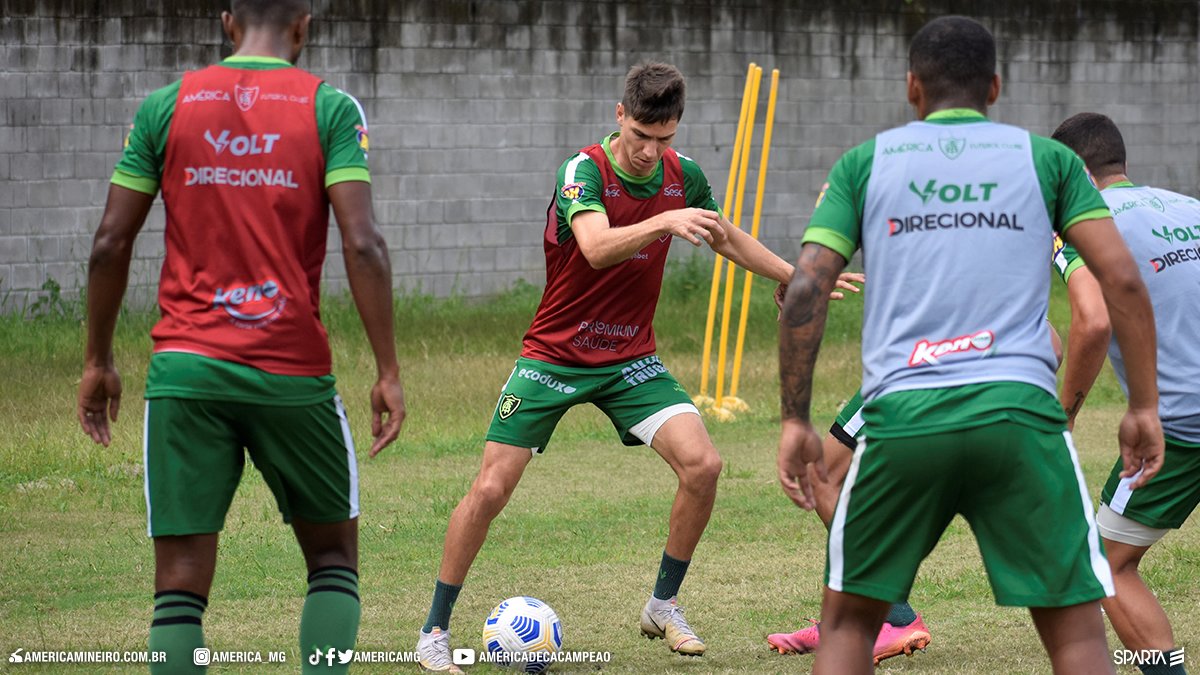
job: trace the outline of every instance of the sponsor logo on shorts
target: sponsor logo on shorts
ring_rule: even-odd
[[[655,356],[650,356],[636,361],[622,369],[622,376],[625,382],[632,386],[636,386],[667,372],[659,357]]]
[[[286,306],[288,300],[283,295],[278,284],[274,279],[251,285],[242,285],[216,289],[212,301],[212,308],[222,310],[232,318],[234,324],[242,328],[260,328],[277,320]]]
[[[682,186],[678,183],[672,183],[663,190],[664,195],[668,197],[684,197],[684,191]]]
[[[583,195],[586,184],[585,182],[575,182],[566,184],[561,188],[560,193],[563,198],[575,201],[579,200]]]
[[[235,101],[239,109],[247,113],[254,105],[258,99],[260,88],[256,86],[254,87],[243,87],[239,85],[235,85],[234,92]]]
[[[990,330],[983,330],[974,334],[933,342],[922,340],[917,342],[907,364],[913,367],[927,364],[934,365],[939,363],[938,358],[948,354],[963,353],[974,350],[986,352],[993,346],[995,339],[994,333]]]
[[[183,104],[188,104],[200,102],[225,102],[232,101],[228,91],[220,90],[202,89],[184,96],[181,102]]]
[[[498,406],[498,415],[501,420],[506,420],[516,412],[522,402],[522,399],[512,394],[504,394],[501,399]]]
[[[571,394],[577,391],[576,387],[568,385],[547,374],[542,373],[536,370],[528,368],[520,368],[517,374],[517,377],[534,381],[544,385],[554,391],[564,394]]]

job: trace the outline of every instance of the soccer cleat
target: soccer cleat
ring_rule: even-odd
[[[443,631],[435,626],[430,632],[420,631],[417,646],[420,668],[424,671],[462,674],[463,670],[453,663],[450,646],[450,631]]]
[[[768,635],[767,640],[771,648],[781,654],[806,654],[816,652],[819,640],[819,622],[812,619],[807,619],[813,624],[807,628],[801,629],[791,633],[778,633]]]
[[[913,622],[905,626],[895,626],[885,621],[874,645],[874,662],[877,666],[882,660],[903,654],[910,656],[917,650],[924,650],[931,641],[931,636],[919,614]]]
[[[697,636],[684,617],[683,608],[677,605],[675,596],[668,600],[662,600],[652,597],[643,608],[641,616],[641,633],[651,640],[658,638],[664,639],[671,651],[688,656],[702,656],[707,648]]]

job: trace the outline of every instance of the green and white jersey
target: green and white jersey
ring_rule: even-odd
[[[648,199],[658,194],[662,187],[664,172],[661,160],[652,175],[644,177],[633,176],[622,170],[612,154],[610,143],[620,132],[614,132],[602,140],[601,145],[622,185],[605,185],[600,168],[587,153],[579,152],[561,165],[558,172],[554,206],[558,223],[558,241],[561,245],[571,236],[570,221],[576,214],[585,211],[607,212],[601,200],[605,190],[622,190],[635,199]],[[708,180],[695,160],[677,152],[684,178],[683,190],[689,207],[706,209],[720,212]],[[569,185],[574,190],[564,190]]]
[[[1101,194],[1111,209],[1116,223],[1138,266],[1152,302],[1158,338],[1157,359],[1157,380],[1159,392],[1159,412],[1164,432],[1170,438],[1192,444],[1200,444],[1200,349],[1195,348],[1194,339],[1200,332],[1200,314],[1197,310],[1200,287],[1200,201],[1174,192],[1146,186],[1138,187],[1128,181],[1108,186]],[[1121,388],[1128,394],[1125,365],[1114,338],[1108,349]]]
[[[288,406],[309,405],[334,397],[334,376],[311,377],[271,374],[249,366],[208,358],[194,354],[169,352],[153,354],[147,378],[146,397],[236,401]],[[360,102],[347,93],[322,82],[317,91],[314,106],[320,143],[325,159],[325,187],[349,181],[371,182],[367,162],[368,138],[367,124]],[[151,195],[157,194],[161,183],[168,135],[182,81],[177,81],[150,94],[138,109],[111,181],[115,185]],[[220,64],[232,68],[258,70],[293,68],[292,64],[277,58],[231,56]]]
[[[1045,318],[1048,303],[1049,271],[1045,264],[1045,243],[1077,222],[1110,215],[1079,161],[1065,146],[1014,127],[994,123],[972,110],[948,110],[885,133],[845,154],[835,166],[803,239],[829,247],[848,259],[859,246],[863,249],[866,275],[872,280],[866,291],[863,334],[864,392],[867,425],[875,435],[935,424],[971,426],[970,416],[1013,407],[1015,401],[1035,400],[1037,415],[1061,421],[1063,413],[1055,401],[1054,359]],[[997,383],[1036,390],[1028,396],[981,396],[962,408],[961,390]],[[901,405],[905,400],[921,403],[912,407]]]

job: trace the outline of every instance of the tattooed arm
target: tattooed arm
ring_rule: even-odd
[[[813,374],[819,348],[825,327],[829,297],[846,262],[842,255],[820,244],[808,243],[803,246],[792,281],[789,285],[782,312],[780,340],[780,361],[782,430],[778,458],[779,479],[785,492],[799,507],[810,510],[816,505],[807,474],[807,466],[813,463],[822,481],[826,477],[821,440],[809,419]]]
[[[1087,267],[1081,267],[1070,275],[1067,282],[1068,294],[1071,310],[1071,321],[1067,342],[1067,357],[1061,396],[1061,401],[1068,419],[1068,428],[1073,429],[1076,416],[1080,409],[1103,365],[1111,333],[1111,329],[1103,295],[1098,283]]]

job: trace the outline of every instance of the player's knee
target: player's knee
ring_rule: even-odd
[[[474,483],[471,490],[470,499],[475,515],[490,518],[498,514],[506,504],[513,489],[504,482],[482,474]]]
[[[695,490],[704,491],[714,490],[724,467],[723,461],[718,453],[714,449],[695,462],[688,465],[684,468],[682,480]]]

